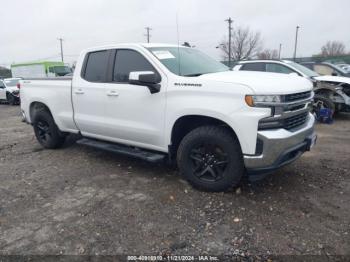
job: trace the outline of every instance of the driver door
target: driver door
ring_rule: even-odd
[[[163,75],[138,51],[129,49],[115,49],[113,72],[112,75],[112,82],[107,85],[107,93],[111,95],[106,97],[105,104],[105,114],[106,122],[104,131],[107,136],[119,142],[128,141],[128,144],[143,145],[150,148],[159,149],[163,146],[164,128],[166,105],[166,100],[165,91],[167,83],[167,77]],[[134,85],[129,83],[129,78],[130,72],[138,72],[141,71],[151,71],[157,74],[161,77],[161,87],[160,92],[152,94],[147,86]]]

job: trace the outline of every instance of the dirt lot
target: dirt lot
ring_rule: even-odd
[[[88,254],[92,255],[173,253],[178,254],[316,254],[341,255],[350,254],[350,115],[339,115],[333,125],[317,125],[318,143],[312,152],[304,154],[302,158],[261,182],[255,184],[243,183],[239,189],[226,193],[205,193],[192,189],[174,169],[161,165],[154,165],[137,160],[77,145],[72,138],[62,150],[43,150],[35,139],[31,126],[20,122],[18,106],[0,105],[0,254]]]

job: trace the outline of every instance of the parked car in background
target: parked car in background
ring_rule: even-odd
[[[36,78],[57,77],[64,76],[68,74],[72,73],[72,69],[68,66],[66,65],[62,62],[42,61],[42,62],[27,63],[17,64],[12,64],[11,67],[12,76],[14,77],[29,78]]]
[[[11,105],[19,104],[20,100],[20,85],[19,80],[20,82],[21,78],[6,78],[1,80],[0,81],[0,100],[6,101]]]
[[[78,143],[129,155],[153,162],[168,160],[177,163],[182,174],[195,187],[211,191],[222,191],[237,185],[246,173],[251,180],[256,180],[278,168],[295,160],[315,144],[314,119],[309,106],[313,98],[312,85],[309,81],[296,76],[269,74],[254,72],[233,72],[227,67],[195,49],[176,45],[152,44],[121,44],[84,50],[79,57],[73,78],[58,78],[54,80],[24,79],[21,95],[21,108],[24,120],[33,125],[35,134],[40,144],[46,148],[56,148],[61,147],[68,133],[79,133],[84,137]]]
[[[349,77],[350,77],[350,73],[345,70],[339,66],[326,62],[304,62],[300,64],[316,72],[320,75],[336,76]]]
[[[302,65],[288,60],[252,60],[248,61],[241,61],[232,69],[235,71],[256,71],[289,74],[295,74],[308,79],[313,82],[315,95],[314,99],[316,104],[321,103],[323,107],[331,109],[334,112],[338,112],[342,111],[346,112],[350,112],[350,78],[334,76],[321,76],[317,73]]]

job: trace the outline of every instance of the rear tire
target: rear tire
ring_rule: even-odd
[[[38,141],[44,148],[53,149],[61,147],[64,143],[65,141],[66,135],[60,131],[55,123],[53,118],[49,112],[45,111],[39,111],[35,113],[33,124],[34,132],[36,137]]]
[[[180,171],[193,187],[206,191],[215,191],[213,192],[225,191],[237,185],[242,179],[244,172],[244,166],[242,152],[238,141],[227,128],[216,126],[203,126],[193,130],[186,135],[181,142],[177,154],[177,160]]]

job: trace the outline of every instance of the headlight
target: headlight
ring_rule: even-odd
[[[259,104],[260,103],[280,103],[281,101],[281,96],[277,95],[247,95],[245,98],[246,103],[250,106],[255,106]]]

